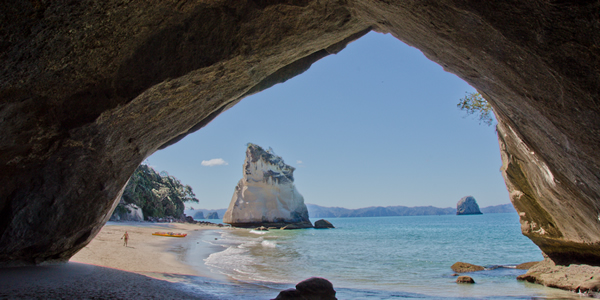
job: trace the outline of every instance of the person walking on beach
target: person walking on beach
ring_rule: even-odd
[[[124,241],[124,244],[122,245],[127,246],[127,244],[129,236],[127,232],[127,230],[124,235],[123,235],[121,239],[125,240]]]

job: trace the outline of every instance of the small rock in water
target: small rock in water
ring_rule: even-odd
[[[300,227],[294,224],[290,224],[285,226],[279,229],[284,230],[298,229],[302,229],[302,227]]]
[[[474,284],[475,282],[472,277],[466,276],[459,276],[456,281],[457,283],[461,283]]]
[[[280,292],[278,296],[274,300],[298,300],[302,299],[311,300],[337,300],[336,296],[335,298],[336,293],[331,282],[326,279],[318,277],[312,277],[297,284],[295,289],[288,289]]]
[[[314,224],[314,228],[320,229],[327,228],[335,228],[329,221],[322,219],[317,221]]]
[[[451,268],[454,272],[461,273],[480,271],[481,271],[485,269],[484,267],[472,264],[461,262],[457,262],[451,266]]]

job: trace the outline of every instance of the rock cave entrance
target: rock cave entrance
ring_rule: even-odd
[[[148,158],[149,164],[157,167],[157,171],[166,170],[192,187],[203,203],[191,206],[213,209],[227,208],[233,188],[241,176],[246,142],[253,142],[265,147],[271,147],[296,169],[296,185],[307,203],[325,206],[362,207],[359,199],[371,199],[367,206],[418,206],[455,207],[457,201],[464,196],[473,194],[482,206],[510,203],[504,182],[499,171],[501,164],[497,138],[493,127],[482,125],[455,107],[459,98],[474,90],[465,82],[424,57],[421,52],[388,35],[371,32],[334,56],[329,56],[317,62],[306,72],[284,83],[245,99],[221,115],[204,128],[166,149],[158,151]],[[210,159],[220,159],[222,166],[208,165]],[[337,199],[347,199],[346,203],[330,202]]]
[[[286,1],[205,2],[185,4],[107,3],[95,6],[76,2],[69,6],[54,2],[37,5],[28,2],[3,4],[0,55],[2,60],[0,98],[2,183],[0,190],[0,261],[4,264],[63,261],[88,243],[105,223],[129,175],[147,156],[195,131],[244,98],[304,72],[313,62],[344,49],[345,45],[372,30],[389,33],[422,51],[426,56],[478,89],[492,103],[499,119],[498,131],[505,178],[513,204],[521,214],[523,232],[556,262],[600,264],[600,187],[599,122],[600,69],[598,4],[594,2],[532,2],[428,1],[407,3],[403,1],[363,2]]]

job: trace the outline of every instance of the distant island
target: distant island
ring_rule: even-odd
[[[434,215],[456,215],[456,208],[449,207],[447,208],[441,208],[430,206],[419,206],[415,207],[397,206],[390,206],[384,207],[378,206],[355,209],[350,209],[339,207],[325,207],[313,204],[306,204],[311,218],[340,217],[373,217],[396,216],[411,216]],[[481,213],[517,213],[512,204],[508,204],[505,204],[481,208]]]
[[[351,209],[339,207],[326,207],[313,204],[306,204],[310,218],[326,218],[349,217],[373,217],[396,216],[411,216],[434,215],[456,215],[456,208],[449,207],[447,208],[441,208],[430,206],[407,207],[405,206],[390,206],[384,207],[378,206],[355,209]],[[499,205],[484,207],[480,209],[483,214],[502,213],[517,213],[511,203]],[[196,212],[203,211],[205,216],[209,212],[217,211],[221,217],[227,209],[217,209],[213,210],[203,209],[195,209]],[[187,214],[194,211],[186,211]]]

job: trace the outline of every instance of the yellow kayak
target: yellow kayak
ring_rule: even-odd
[[[163,236],[174,237],[184,238],[183,237],[187,236],[187,234],[183,233],[164,232],[156,232],[151,235]]]

